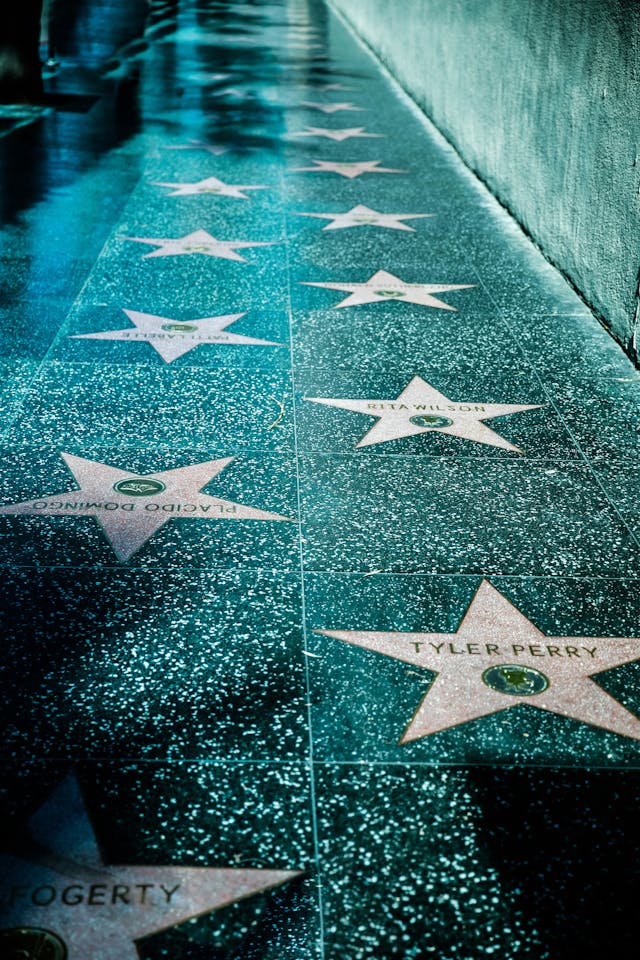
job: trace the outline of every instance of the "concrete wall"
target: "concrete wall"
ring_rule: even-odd
[[[640,256],[640,3],[636,0],[331,0],[477,173],[534,238],[549,259],[563,271],[627,350],[637,357],[640,346],[638,295]]]

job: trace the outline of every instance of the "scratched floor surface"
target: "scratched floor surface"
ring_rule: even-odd
[[[2,741],[0,955],[30,960],[554,960],[635,954],[639,868],[634,837],[640,784],[640,564],[639,375],[584,305],[322,0],[153,3],[142,41],[124,43],[96,73],[70,58],[55,83],[68,97],[2,127],[0,541]],[[98,13],[84,25],[86,45],[100,42]]]

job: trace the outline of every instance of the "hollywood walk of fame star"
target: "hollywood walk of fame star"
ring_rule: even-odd
[[[352,91],[356,88],[339,83],[327,83],[329,84],[319,85],[314,87],[315,90],[324,92],[335,91]]]
[[[221,90],[213,92],[212,95],[217,98],[228,98],[239,101],[248,101],[257,99],[255,94],[251,91],[243,90],[237,87],[228,87]]]
[[[122,237],[121,239],[158,246],[159,249],[144,255],[142,259],[158,257],[198,254],[241,262],[248,262],[245,258],[236,253],[236,249],[274,245],[272,242],[262,242],[222,241],[215,238],[202,228],[189,234],[179,238],[154,238]]]
[[[325,104],[316,102],[303,101],[302,105],[321,111],[328,114],[344,111],[359,112],[366,110],[366,108],[356,106],[349,102]]]
[[[287,47],[291,49],[309,50],[320,49],[325,49],[325,45],[321,43],[308,43],[301,40],[295,40],[287,42]]]
[[[325,231],[363,226],[371,226],[412,232],[416,232],[413,228],[400,222],[407,219],[431,218],[434,214],[384,214],[369,208],[364,205],[357,205],[345,213],[299,213],[295,215],[329,220],[333,221],[321,229]]]
[[[326,172],[335,173],[347,178],[353,179],[366,173],[383,174],[400,174],[407,173],[407,170],[379,167],[380,161],[354,162],[339,162],[316,160],[311,161],[315,166],[303,168],[294,168],[292,172]]]
[[[494,587],[483,581],[455,634],[320,630],[316,632],[437,673],[435,678],[400,740],[401,745],[523,703],[635,739],[640,739],[640,720],[590,678],[602,671],[640,659],[640,638],[566,637],[546,636]]]
[[[75,777],[70,773],[29,822],[34,851],[30,857],[12,853],[0,856],[3,889],[0,904],[0,949],[3,957],[48,958],[52,960],[138,960],[136,941],[280,885],[300,875],[300,871],[214,867],[105,865]]]
[[[152,182],[153,185],[174,188],[167,196],[211,195],[224,196],[246,199],[251,199],[242,191],[251,190],[259,190],[270,189],[266,185],[230,185],[215,177],[210,177],[194,183]]]
[[[366,283],[300,282],[306,285],[315,286],[340,291],[349,292],[350,296],[334,306],[336,308],[395,300],[417,304],[456,312],[457,309],[432,296],[436,293],[473,288],[475,284],[422,284],[408,283],[385,271],[379,270]]]
[[[182,150],[202,150],[216,156],[229,152],[229,147],[221,146],[194,139],[191,139],[187,144],[167,145],[165,149]]]
[[[204,71],[193,71],[188,73],[184,79],[190,84],[205,86],[228,80],[233,76],[229,73],[219,73]]]
[[[539,408],[541,404],[510,404],[455,402],[446,397],[418,376],[414,376],[397,398],[388,400],[374,399],[340,399],[304,398],[310,401],[376,417],[377,421],[358,443],[356,447],[364,447],[435,431],[479,443],[521,453],[522,451],[484,424],[484,420]]]
[[[291,136],[296,137],[324,137],[339,142],[352,138],[381,138],[386,135],[367,132],[364,127],[335,129],[323,128],[319,128],[311,126],[306,126],[305,131],[292,133]]]
[[[277,343],[229,332],[225,329],[247,313],[202,318],[186,321],[178,320],[125,309],[124,312],[135,326],[122,330],[105,331],[71,336],[75,339],[89,339],[123,341],[127,342],[136,341],[148,342],[168,364],[202,344],[248,345],[281,346]]]
[[[0,507],[0,515],[96,517],[120,562],[126,562],[170,519],[225,520],[257,520],[290,521],[288,517],[225,500],[201,492],[202,488],[225,469],[235,458],[230,457],[142,475],[62,452],[63,458],[79,486],[79,490],[67,490],[45,495],[36,499]]]

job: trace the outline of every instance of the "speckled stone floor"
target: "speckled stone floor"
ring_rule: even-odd
[[[640,789],[639,436],[640,376],[584,305],[322,0],[153,3],[144,39],[124,46],[97,76],[68,72],[83,109],[46,108],[2,127],[0,548],[2,737],[0,955],[5,960],[567,960],[636,955],[637,807]]]

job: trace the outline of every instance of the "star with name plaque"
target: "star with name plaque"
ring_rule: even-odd
[[[223,241],[215,238],[202,228],[180,238],[156,238],[122,237],[122,239],[150,245],[158,247],[158,249],[143,255],[143,259],[197,254],[217,258],[246,263],[247,259],[236,253],[238,249],[269,246],[274,242]]]
[[[525,704],[640,741],[640,720],[593,679],[599,673],[640,659],[640,638],[573,636],[546,636],[488,581],[483,580],[455,633],[396,632],[320,629],[315,632],[433,672],[435,677],[400,739],[399,744],[405,744],[463,724]]]
[[[291,137],[321,137],[338,142],[353,138],[381,138],[386,135],[369,132],[363,127],[349,128],[322,128],[306,125],[304,131],[291,133]]]
[[[305,398],[311,402],[347,410],[376,417],[376,422],[355,446],[359,448],[431,432],[437,432],[483,444],[516,452],[523,452],[485,424],[485,420],[539,408],[541,404],[512,404],[455,402],[443,395],[419,376],[415,376],[395,399],[349,399]]]
[[[280,515],[203,493],[201,489],[224,470],[235,458],[230,457],[142,475],[62,452],[62,457],[78,485],[78,489],[47,494],[36,499],[0,507],[0,515],[84,517],[95,517],[119,560],[125,562],[171,519],[232,521],[251,520],[287,521],[291,519]]]
[[[362,111],[367,108],[357,106],[350,102],[345,102],[323,103],[312,101],[303,101],[302,105],[317,110],[326,114],[331,114],[346,111]]]
[[[300,212],[295,215],[328,220],[332,221],[322,228],[325,231],[366,226],[370,226],[412,232],[416,232],[414,228],[403,223],[404,220],[422,219],[434,216],[433,214],[417,213],[413,214],[407,213],[382,213],[361,204],[343,213],[330,213]]]
[[[310,172],[333,173],[349,179],[354,179],[367,173],[376,174],[401,174],[409,172],[407,170],[392,168],[386,168],[380,165],[381,161],[343,162],[319,160],[310,161],[315,165],[309,167],[293,168],[293,172]]]
[[[123,329],[72,335],[71,339],[84,339],[107,340],[125,342],[146,342],[159,354],[166,363],[170,363],[201,345],[274,346],[282,346],[274,342],[238,334],[226,329],[246,314],[244,313],[180,320],[149,314],[143,312],[122,309],[134,326]]]
[[[299,877],[300,871],[165,865],[105,865],[75,776],[70,774],[36,813],[29,824],[33,850],[0,855],[0,956],[5,960],[138,960],[137,941]]]
[[[152,185],[171,188],[171,192],[166,195],[172,197],[185,196],[224,196],[243,199],[251,199],[245,191],[270,189],[266,185],[228,184],[216,177],[212,176],[196,182],[163,182],[153,181]]]
[[[299,281],[305,285],[347,292],[351,295],[334,305],[336,309],[356,305],[394,301],[409,303],[456,312],[456,308],[435,297],[436,293],[473,288],[475,284],[432,284],[407,282],[384,270],[378,270],[367,281],[352,283]]]

